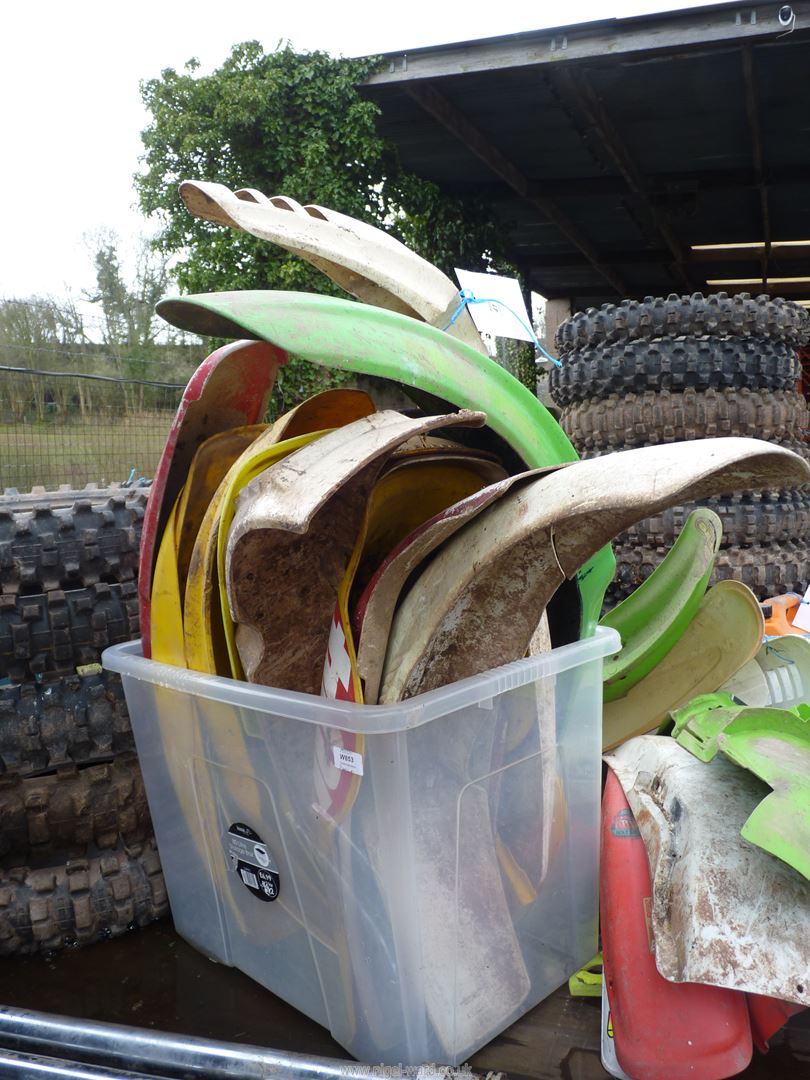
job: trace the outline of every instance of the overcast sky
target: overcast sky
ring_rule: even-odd
[[[93,0],[33,0],[4,4],[0,53],[0,103],[2,126],[0,297],[77,293],[93,284],[93,268],[83,236],[101,228],[113,228],[126,240],[150,228],[135,208],[132,180],[141,150],[140,132],[148,120],[139,98],[139,81],[157,76],[165,67],[181,68],[190,57],[200,58],[203,73],[219,65],[235,43],[257,38],[268,51],[285,39],[299,50],[323,49],[334,55],[362,55],[490,36],[614,16],[626,16],[690,6],[651,0],[570,0],[565,4],[512,2],[470,5],[422,0],[328,3],[312,0],[282,4],[275,2],[214,3],[209,0],[141,0],[137,3]]]

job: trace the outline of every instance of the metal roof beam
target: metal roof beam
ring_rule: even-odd
[[[654,193],[674,192],[694,190],[701,191],[743,189],[757,187],[758,178],[754,170],[729,168],[721,169],[671,173],[658,173],[649,177],[649,189]],[[810,184],[810,165],[803,164],[767,167],[765,178],[769,185]]]
[[[624,19],[614,19],[486,39],[384,54],[381,70],[367,79],[368,86],[393,83],[565,62],[624,58],[628,60],[647,55],[663,55],[689,49],[691,56],[703,51],[715,51],[718,46],[772,41],[785,30],[778,20],[779,4],[735,3],[706,9],[690,10]],[[807,36],[810,19],[810,0],[795,0],[791,5],[796,15],[796,27],[791,36],[791,43]]]
[[[736,280],[716,279],[714,284],[707,286],[713,291],[723,290],[732,293],[742,292],[757,293],[766,293],[787,298],[794,297],[804,297],[810,294],[810,281],[784,282],[770,280],[765,282],[757,281],[742,283]]]
[[[538,191],[536,185],[526,177],[514,163],[504,156],[466,116],[442,94],[429,84],[406,84],[404,89],[425,111],[462,143],[494,173],[527,202],[535,207],[563,233],[572,244],[581,251],[591,265],[620,295],[626,294],[627,290],[623,281],[614,268],[604,263],[597,251],[575,224],[559,207],[555,202]]]
[[[772,236],[768,190],[765,178],[765,170],[756,76],[754,68],[751,46],[744,46],[741,51],[745,90],[745,103],[751,142],[752,158],[759,192],[762,223],[762,234],[764,245],[761,261],[763,281],[767,281]]]
[[[606,251],[602,254],[606,262],[615,266],[634,265],[643,266],[661,264],[667,257],[667,251],[660,249],[637,249],[633,250],[616,250]],[[590,265],[589,261],[580,253],[569,252],[556,254],[544,252],[540,255],[521,256],[527,259],[535,271],[574,269],[581,269]]]
[[[696,251],[692,252],[695,264],[700,264],[701,275],[705,275],[713,264],[739,268],[740,273],[750,272],[753,264],[760,264],[762,255],[762,244],[748,249],[723,249]],[[602,255],[610,265],[623,267],[630,266],[641,267],[665,263],[667,252],[659,248],[646,249],[606,250]],[[560,271],[570,269],[583,269],[590,265],[587,259],[580,253],[567,252],[558,254],[546,252],[535,255],[528,255],[524,252],[520,257],[528,260],[535,271]],[[810,246],[784,246],[775,241],[771,247],[771,263],[788,262],[792,267],[799,263],[810,268]],[[525,245],[521,247],[531,249],[531,245]]]
[[[697,194],[710,191],[744,190],[758,187],[759,180],[753,169],[728,168],[724,169],[660,173],[644,176],[650,198]],[[553,199],[564,198],[584,198],[620,195],[626,191],[625,180],[617,174],[596,176],[574,176],[529,178],[531,183],[536,183],[546,197]],[[810,164],[786,166],[771,166],[766,171],[765,180],[769,187],[797,184],[810,185]],[[445,185],[446,190],[463,191],[463,185]]]
[[[675,282],[689,292],[692,284],[684,265],[688,258],[688,253],[678,239],[672,227],[657,207],[649,192],[647,183],[598,97],[583,68],[577,68],[575,75],[569,67],[560,66],[547,74],[547,80],[567,105],[573,108],[591,132],[603,154],[618,171],[644,214],[651,222],[673,256],[670,272]]]
[[[758,244],[747,249],[741,248],[718,248],[693,251],[693,257],[695,261],[700,263],[749,264],[753,262],[761,265],[765,244]],[[791,261],[789,262],[804,261],[810,263],[810,246],[785,245],[773,240],[770,246],[770,258],[771,262]]]
[[[530,281],[531,290],[549,299],[569,299],[572,304],[572,310],[576,309],[578,301],[586,301],[594,306],[605,302],[615,303],[615,297],[610,294],[609,290],[602,288],[597,284],[586,285],[563,282],[562,284],[550,283],[534,276]]]

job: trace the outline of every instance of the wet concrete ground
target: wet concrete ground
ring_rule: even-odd
[[[168,920],[96,946],[57,953],[52,956],[3,961],[0,965],[0,1003],[60,1014],[338,1058],[349,1057],[327,1032],[238,971],[212,963],[179,938]],[[607,1075],[599,1061],[599,1002],[594,999],[572,999],[564,988],[546,1000],[473,1057],[471,1063],[478,1071],[499,1070],[534,1080],[603,1080]],[[772,1042],[772,1050],[766,1057],[757,1056],[742,1076],[750,1080],[810,1080],[810,1014],[798,1016]]]
[[[0,1000],[3,1004],[35,1009],[45,1012],[196,1035],[216,1040],[235,1041],[342,1058],[350,1057],[322,1028],[238,971],[214,963],[185,943],[175,932],[168,919],[99,945],[57,952],[48,956],[3,961],[0,965]]]

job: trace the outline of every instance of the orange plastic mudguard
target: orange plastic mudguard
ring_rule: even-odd
[[[799,635],[805,634],[803,630],[793,626],[793,620],[797,612],[802,599],[801,595],[797,593],[786,593],[762,601],[761,605],[765,619],[765,637],[786,635],[788,634]]]

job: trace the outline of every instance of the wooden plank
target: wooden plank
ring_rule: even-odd
[[[521,1077],[529,1080],[603,1080],[610,1075],[602,1067],[600,1057],[600,999],[571,998],[566,984],[472,1056],[470,1064],[478,1072],[504,1071],[514,1080]]]

